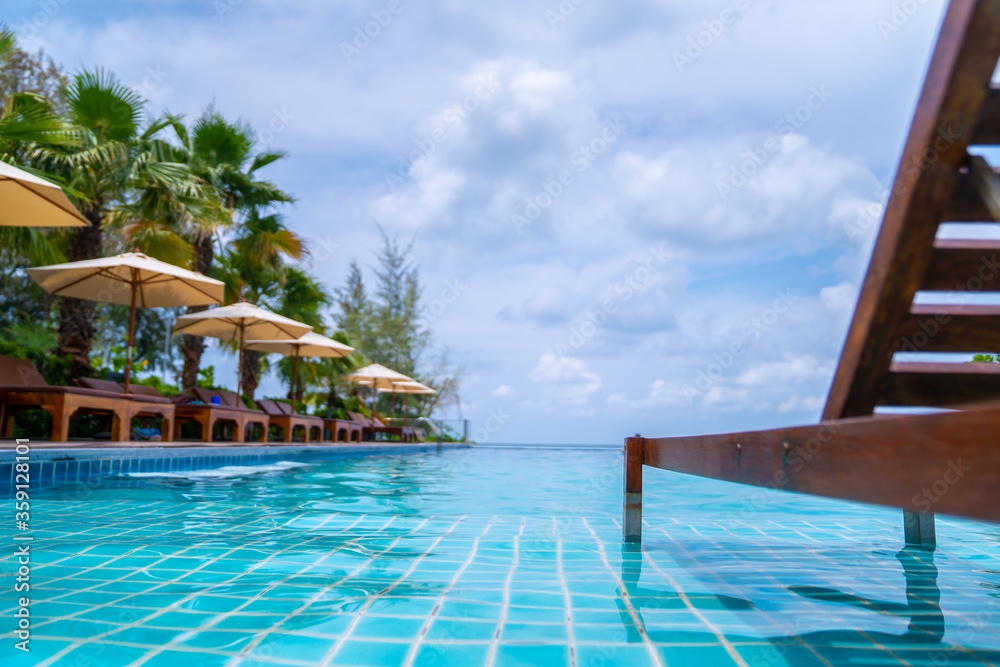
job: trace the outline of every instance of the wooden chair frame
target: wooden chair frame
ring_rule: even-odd
[[[934,512],[1000,521],[1000,402],[1000,364],[898,362],[896,352],[995,352],[1000,350],[1000,306],[913,304],[917,291],[1000,291],[997,266],[998,241],[936,239],[939,226],[945,222],[995,223],[1000,220],[1000,174],[981,157],[968,153],[971,145],[1000,145],[1000,90],[990,85],[1000,54],[1000,0],[951,0],[937,43],[829,397],[820,425],[700,437],[626,439],[623,535],[626,542],[641,541],[642,465],[724,480],[903,508],[906,543],[929,549],[935,547]],[[889,416],[874,414],[882,406],[950,408],[955,411],[925,415]]]

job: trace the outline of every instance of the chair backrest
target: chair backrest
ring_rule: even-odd
[[[124,394],[124,386],[117,382],[109,380],[105,380],[94,378],[78,378],[74,380],[77,385],[84,388],[120,394]]]
[[[32,362],[28,360],[5,356],[0,356],[0,385],[23,387],[45,387],[49,386]]]
[[[370,426],[371,424],[368,418],[364,417],[362,414],[355,412],[348,411],[347,413],[351,420],[355,422],[364,426]]]
[[[160,391],[153,387],[137,384],[130,384],[130,393],[137,395],[158,398],[165,398],[163,394]]]
[[[218,389],[217,393],[220,397],[223,405],[236,408],[246,408],[245,404],[241,401],[235,392],[223,389]]]
[[[269,416],[280,416],[285,414],[274,400],[266,399],[258,399],[256,402],[257,406]]]
[[[272,400],[275,404],[282,413],[289,416],[298,414],[297,413],[292,405],[286,402],[277,400]]]
[[[218,397],[218,392],[214,390],[211,390],[199,387],[195,387],[190,391],[198,400],[206,404],[211,404],[211,397]]]

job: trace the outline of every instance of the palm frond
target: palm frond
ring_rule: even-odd
[[[100,69],[93,71],[83,70],[72,78],[66,92],[67,101],[70,111],[70,120],[75,124],[93,131],[101,141],[128,141],[136,135],[142,117],[145,101],[138,93],[120,83],[112,73],[106,70]]]
[[[39,266],[60,263],[65,261],[65,256],[49,237],[37,228],[25,227],[0,227],[0,247],[16,256],[22,256],[32,265]]]

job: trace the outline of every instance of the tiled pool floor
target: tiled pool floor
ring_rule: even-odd
[[[492,514],[468,505],[468,514],[425,515],[416,511],[338,511],[316,502],[270,502],[257,496],[193,493],[190,500],[160,499],[142,490],[122,489],[85,501],[41,500],[33,503],[32,639],[30,656],[14,650],[11,633],[0,635],[0,664],[41,666],[314,665],[390,666],[561,665],[600,667],[607,665],[905,665],[922,666],[1000,664],[1000,558],[997,539],[970,531],[968,522],[941,520],[938,530],[943,547],[934,553],[900,549],[900,522],[878,509],[865,516],[730,520],[713,511],[694,521],[688,513],[647,512],[646,537],[642,552],[623,549],[618,518],[602,512]],[[15,604],[12,549],[0,559],[0,601],[8,628]],[[266,481],[277,497],[293,485],[272,474]],[[303,470],[290,473],[299,483],[317,477]]]

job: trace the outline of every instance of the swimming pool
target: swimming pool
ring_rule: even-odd
[[[374,666],[649,665],[965,665],[1000,664],[1000,528],[974,522],[938,518],[939,550],[933,554],[902,549],[899,511],[760,490],[646,469],[644,550],[631,552],[621,545],[621,455],[617,450],[493,448],[330,459],[313,454],[253,465],[194,470],[129,472],[103,477],[96,488],[75,483],[33,491],[32,650],[29,656],[13,649],[14,548],[2,553],[0,664],[98,666],[332,665]],[[4,521],[5,544],[12,545],[11,521]]]

